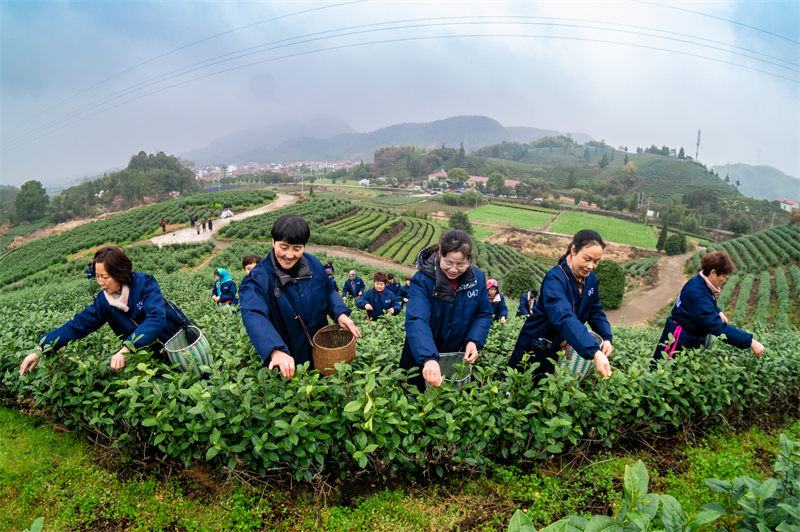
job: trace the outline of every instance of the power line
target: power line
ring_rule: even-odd
[[[30,139],[12,147],[17,147],[65,128],[69,126],[123,105],[193,82],[257,65],[287,59],[325,52],[384,44],[432,40],[486,38],[510,38],[567,40],[571,41],[618,45],[670,53],[707,60],[742,68],[756,72],[769,75],[795,83],[799,81],[766,71],[724,60],[704,56],[697,54],[645,45],[615,41],[575,37],[543,35],[509,34],[468,34],[466,35],[457,35],[406,37],[349,44],[294,53],[245,64],[221,70],[186,80],[143,94],[76,119],[62,126],[46,132],[34,139]]]
[[[800,44],[798,41],[751,25],[746,24],[714,15],[712,15],[679,7],[640,0],[633,0],[639,3],[660,7],[666,9],[670,9],[693,14],[710,18],[726,22],[757,31],[789,42],[795,44]]]
[[[38,128],[7,144],[3,149],[7,150],[39,138],[39,134],[48,134],[46,130],[70,120],[86,112],[143,89],[199,70],[256,54],[288,47],[336,38],[377,32],[439,27],[486,25],[522,25],[588,29],[656,38],[722,51],[796,72],[793,68],[714,46],[706,45],[672,37],[667,37],[636,31],[611,29],[599,27],[574,24],[559,24],[547,22],[503,21],[440,22],[400,26],[396,25],[408,22],[404,20],[369,24],[323,31],[279,40],[225,54],[180,68],[134,85],[93,102]],[[776,74],[731,62],[700,55],[663,48],[604,40],[549,36],[532,36],[543,38],[581,40],[653,49],[701,58],[741,67],[796,82],[796,81]],[[469,18],[498,18],[496,17],[442,17],[434,19],[411,19],[410,22],[446,20]],[[233,68],[236,69],[263,63],[260,61]],[[530,19],[539,17],[498,17],[503,19],[512,18]],[[395,42],[393,39],[371,43]],[[187,81],[194,81],[208,76],[203,76]],[[395,25],[390,28],[375,26]],[[335,32],[341,32],[334,35],[328,35]],[[127,101],[134,101],[140,98],[135,98]],[[113,106],[106,109],[112,109],[118,106]],[[291,55],[275,59],[295,56]],[[179,84],[166,87],[172,88]],[[161,91],[146,93],[153,94]],[[657,29],[650,31],[663,31]]]
[[[313,8],[282,15],[225,31],[190,43],[171,50],[134,65],[95,83],[68,97],[58,102],[50,107],[31,117],[29,121],[94,88],[131,71],[177,52],[220,37],[239,31],[260,25],[279,20],[322,10],[326,10],[353,4],[366,2],[368,0],[353,0],[351,1],[332,5]],[[24,122],[11,127],[8,131],[9,132],[24,124]]]

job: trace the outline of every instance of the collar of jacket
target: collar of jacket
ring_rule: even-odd
[[[415,266],[423,273],[435,281],[433,297],[451,303],[455,301],[458,292],[472,288],[477,285],[477,280],[471,265],[458,279],[458,285],[456,291],[454,292],[448,278],[441,270],[439,266],[438,253],[431,251],[430,248],[425,248],[419,253]]]
[[[310,279],[312,276],[311,270],[304,256],[301,256],[298,262],[298,266],[297,276],[293,277],[279,267],[275,259],[273,251],[269,255],[273,272],[272,272],[276,279],[274,294],[276,298],[280,296],[281,288],[291,284],[297,284],[299,280]]]
[[[582,298],[582,294],[578,284],[578,282],[574,275],[568,262],[565,260],[559,264],[561,270],[566,276],[572,291],[573,297],[570,298],[575,312],[579,304],[574,303],[576,299],[579,303]],[[586,281],[584,279],[584,287]]]

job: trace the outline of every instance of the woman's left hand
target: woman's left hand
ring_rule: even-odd
[[[613,352],[613,347],[610,341],[606,340],[604,340],[600,348],[601,352],[607,357]]]
[[[220,297],[215,295],[211,297],[213,298],[212,299],[217,302],[221,301],[220,300]]]
[[[597,351],[594,356],[594,360],[597,372],[606,377],[610,377],[612,374],[610,364],[606,355],[601,351]]]
[[[500,320],[499,320],[502,324],[506,323],[506,318],[505,316],[501,316]]]
[[[346,314],[342,313],[337,320],[340,327],[349,331],[357,338],[361,338],[362,336],[354,323]]]
[[[477,347],[474,342],[468,342],[466,346],[465,351],[464,360],[470,364],[474,363],[478,356],[479,355]]]
[[[719,315],[723,322],[727,324],[728,322],[729,324],[729,320],[726,315],[722,312],[720,312]]]

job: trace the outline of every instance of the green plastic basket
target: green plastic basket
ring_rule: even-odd
[[[575,349],[570,346],[569,350],[569,354],[562,354],[559,359],[558,367],[570,372],[579,381],[585,378],[591,370],[594,365],[593,360],[587,360],[580,356]],[[589,331],[592,336],[597,340],[598,344],[602,345],[603,339],[593,331]]]
[[[209,343],[206,338],[198,327],[191,325],[182,329],[165,343],[164,347],[169,359],[172,364],[177,364],[182,371],[198,375],[203,373],[199,366],[212,366],[214,362]],[[190,339],[193,335],[196,339],[190,343],[187,337],[188,330]]]
[[[448,353],[439,353],[439,362],[441,374],[444,378],[444,382],[455,384],[460,392],[462,384],[470,381],[471,377],[472,365],[464,361],[464,352],[452,352]],[[426,381],[426,389],[429,385]]]

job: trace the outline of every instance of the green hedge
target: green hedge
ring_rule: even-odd
[[[604,309],[618,309],[621,305],[625,289],[625,274],[621,266],[614,261],[603,259],[595,269],[594,272],[598,280],[600,301]]]

